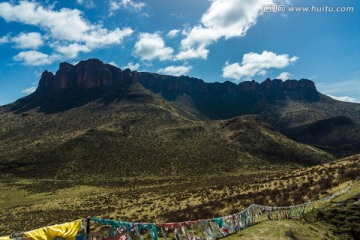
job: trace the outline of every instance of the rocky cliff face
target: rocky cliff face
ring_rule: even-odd
[[[237,84],[227,81],[223,83],[207,83],[202,80],[185,76],[178,77],[146,73],[139,73],[138,76],[139,82],[146,87],[156,92],[161,91],[182,92],[187,94],[198,93],[216,93],[220,92],[225,93],[231,93],[253,91],[257,91],[264,92],[262,91],[280,90],[285,91],[302,90],[306,89],[312,91],[317,92],[314,82],[306,79],[296,80],[290,80],[284,81],[277,79],[272,80],[268,78],[264,82],[260,83],[254,81],[247,81]]]
[[[144,72],[140,73],[127,69],[123,71],[117,67],[104,63],[97,59],[90,59],[88,60],[79,62],[76,66],[65,62],[60,64],[59,69],[56,74],[46,71],[42,74],[39,84],[38,91],[53,89],[61,89],[65,90],[71,88],[78,88],[89,89],[97,87],[110,86],[118,86],[126,83],[138,81],[147,88],[157,92],[172,92],[185,93],[190,95],[197,93],[233,93],[254,91],[265,92],[274,90],[287,91],[293,91],[306,89],[317,93],[315,85],[312,81],[304,79],[298,80],[290,80],[284,81],[276,79],[272,80],[268,79],[261,83],[253,81],[247,81],[237,84],[227,81],[223,83],[207,83],[200,79],[183,76],[178,77]]]
[[[135,81],[137,72],[132,72],[128,69],[124,71],[114,66],[107,64],[105,64],[101,61],[97,59],[91,59],[80,62],[74,66],[74,65],[65,62],[60,64],[59,69],[54,76],[53,73],[46,71],[42,74],[37,91],[52,90],[60,89],[64,90],[72,88],[78,88],[89,89],[97,87],[112,86],[119,86],[130,82]]]
[[[87,101],[91,101],[96,98],[112,95],[111,99],[115,99],[119,97],[118,89],[126,90],[132,83],[136,83],[160,95],[167,100],[172,101],[181,101],[181,96],[186,94],[188,99],[192,102],[193,106],[200,115],[213,119],[222,119],[247,114],[258,114],[277,102],[283,102],[289,99],[294,101],[315,102],[320,100],[320,96],[313,82],[305,79],[284,81],[276,79],[272,80],[268,79],[261,83],[254,81],[246,81],[237,84],[229,81],[223,82],[207,83],[200,79],[183,76],[178,77],[145,72],[133,72],[128,69],[122,70],[114,66],[104,63],[97,59],[90,59],[74,65],[67,63],[61,63],[56,74],[46,71],[42,74],[38,88],[33,97],[37,97],[42,98],[42,103],[57,102],[61,104],[61,99],[57,99],[52,91],[63,94],[69,99],[75,101],[71,96],[88,94]],[[78,104],[79,99],[73,104]],[[47,100],[50,96],[51,101]]]

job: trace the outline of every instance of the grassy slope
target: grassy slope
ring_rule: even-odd
[[[225,121],[210,121],[190,120],[187,115],[179,111],[167,102],[141,88],[130,91],[126,96],[131,96],[131,100],[124,100],[104,106],[100,101],[93,101],[83,106],[59,113],[47,114],[34,110],[24,113],[15,114],[4,108],[0,112],[0,167],[3,171],[23,177],[67,179],[72,178],[80,179],[97,177],[101,178],[105,175],[109,177],[126,176],[126,177],[196,175],[224,172],[236,172],[240,170],[279,169],[286,169],[317,164],[333,160],[334,157],[319,150],[290,140],[256,117],[247,116]],[[135,96],[142,96],[138,100]]]
[[[288,96],[281,100],[266,100],[253,101],[249,100],[254,95],[248,95],[247,99],[245,93],[232,101],[224,100],[231,95],[220,95],[219,100],[212,95],[206,96],[204,101],[201,96],[189,96],[185,94],[179,95],[167,99],[181,109],[186,109],[194,115],[205,118],[216,119],[225,119],[241,115],[254,114],[259,114],[265,117],[267,122],[274,126],[278,129],[283,130],[313,123],[313,122],[329,118],[344,116],[351,118],[355,123],[360,123],[360,104],[356,103],[343,102],[335,100],[318,92],[319,101],[293,100]],[[195,102],[200,99],[202,105],[198,106]],[[232,104],[234,104],[234,108],[229,108]],[[202,108],[203,105],[207,106]]]
[[[293,139],[309,144],[314,145],[319,148],[338,156],[348,156],[352,154],[360,149],[360,124],[353,121],[347,117],[338,117],[334,118],[330,118],[318,121],[287,130],[286,135]]]
[[[248,102],[244,98],[243,102],[235,107],[228,109],[224,103],[217,101],[211,105],[207,106],[205,113],[197,108],[195,101],[197,100],[184,94],[177,97],[175,100],[171,99],[179,109],[187,109],[195,115],[217,119],[229,118],[235,116],[247,114],[258,114],[264,117],[265,121],[269,123],[281,132],[293,139],[322,149],[335,155],[340,158],[360,153],[360,140],[359,136],[360,128],[360,104],[356,103],[347,103],[334,100],[324,95],[319,94],[320,100],[315,102],[303,101],[295,101],[287,97],[286,100],[280,100],[267,102],[261,101],[260,102],[252,101]],[[344,124],[332,120],[343,117],[351,119],[352,124]],[[227,102],[227,104],[235,104],[242,101],[241,99],[237,99],[232,102]],[[211,102],[211,97],[202,103],[206,105],[208,101]],[[209,117],[206,113],[212,114]]]
[[[303,220],[266,221],[254,226],[250,227],[224,239],[230,240],[241,239],[257,239],[278,240],[287,239],[296,240],[319,239],[337,239],[341,240],[348,239],[358,239],[360,232],[360,207],[359,203],[360,195],[360,181],[355,181],[350,191],[322,205],[318,210],[318,221],[310,223]]]

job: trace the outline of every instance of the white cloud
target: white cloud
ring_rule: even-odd
[[[176,60],[184,60],[188,59],[197,58],[207,59],[207,58],[209,51],[209,50],[204,47],[206,46],[200,46],[196,48],[189,48],[178,53],[175,57]]]
[[[139,63],[135,63],[132,62],[128,63],[125,67],[124,65],[123,69],[127,69],[128,68],[132,71],[137,71],[139,69],[140,65]]]
[[[44,53],[32,50],[30,51],[25,51],[21,52],[15,56],[14,55],[13,60],[20,62],[23,62],[24,65],[37,66],[50,64],[57,59],[58,56],[45,54]]]
[[[80,5],[84,6],[89,9],[92,8],[94,8],[96,6],[93,0],[77,0],[76,2]]]
[[[90,25],[82,19],[82,13],[78,10],[65,8],[57,11],[46,9],[34,2],[21,1],[18,5],[13,5],[9,3],[0,3],[0,17],[4,18],[5,21],[10,22],[18,22],[30,25],[41,27],[49,31],[54,38],[63,40],[76,41],[80,41],[84,40],[84,35],[93,30],[95,27]]]
[[[120,67],[113,61],[112,61],[107,64],[109,64],[116,67]]]
[[[133,9],[137,11],[139,11],[147,5],[143,2],[136,2],[132,0],[121,0],[120,5],[125,8],[129,8]]]
[[[293,75],[288,72],[283,72],[279,74],[276,78],[276,79],[287,80],[291,78],[292,76]]]
[[[348,95],[346,94],[350,92],[357,93],[357,95],[360,91],[360,79],[356,80],[341,81],[335,82],[323,82],[317,83],[317,87],[320,91],[321,92],[330,95]]]
[[[275,0],[212,0],[209,8],[206,13],[202,16],[200,25],[194,27],[186,32],[186,36],[181,43],[181,51],[177,58],[179,59],[198,58],[206,59],[208,51],[205,51],[209,45],[222,38],[229,39],[235,37],[240,37],[245,35],[248,29],[256,23],[258,17],[262,12],[262,6],[265,4],[272,4]],[[184,54],[181,52],[187,52],[191,49],[192,54]]]
[[[152,34],[148,33],[141,33],[138,41],[136,42],[135,47],[133,54],[141,59],[141,60],[146,61],[150,61],[156,59],[158,59],[162,61],[172,59],[173,49],[169,47],[166,47],[164,42],[160,35],[156,33]]]
[[[192,68],[191,66],[167,66],[169,67],[159,69],[157,72],[160,73],[168,75],[178,76],[187,74]]]
[[[111,30],[104,28],[102,24],[92,24],[83,18],[83,13],[76,9],[63,8],[57,11],[50,8],[52,7],[46,8],[35,2],[24,1],[20,1],[18,5],[11,2],[0,3],[0,18],[3,18],[7,22],[17,22],[38,27],[45,31],[49,37],[49,41],[53,42],[52,46],[58,46],[57,49],[60,52],[70,52],[66,57],[77,56],[76,49],[80,52],[90,51],[94,49],[104,47],[113,44],[120,44],[125,37],[130,36],[134,31],[130,28],[126,28],[122,29],[118,28]],[[87,48],[79,46],[86,46]]]
[[[254,76],[259,75],[263,76],[267,74],[266,70],[272,68],[276,68],[280,69],[286,67],[290,64],[295,62],[299,59],[296,57],[291,57],[287,54],[278,55],[272,52],[264,51],[260,54],[251,52],[244,55],[241,63],[237,62],[230,65],[227,61],[223,69],[223,78],[232,78],[238,80],[245,78],[246,79],[250,78]]]
[[[180,30],[178,29],[174,29],[170,31],[167,33],[167,35],[168,37],[173,38],[177,36],[179,34]]]
[[[8,36],[4,36],[0,38],[0,44],[7,43],[10,41]]]
[[[16,43],[16,47],[18,48],[25,49],[37,49],[44,44],[43,38],[42,37],[40,33],[36,32],[31,32],[29,33],[21,33],[15,37],[12,38],[12,41]]]
[[[62,54],[67,58],[76,58],[80,52],[90,52],[91,50],[90,48],[85,45],[82,45],[77,43],[73,43],[68,45],[63,45],[53,44],[52,47],[58,52]]]
[[[360,103],[359,95],[360,89],[360,81],[359,77],[355,76],[354,75],[355,79],[342,81],[332,82],[320,82],[316,84],[319,91],[329,96],[334,99],[341,101],[353,102],[357,102]]]
[[[110,17],[114,15],[114,12],[120,8],[120,3],[118,1],[114,0],[110,0],[109,3],[109,14],[108,16]]]
[[[21,92],[28,95],[36,91],[37,87],[33,86],[34,87],[30,87],[23,90]]]
[[[130,69],[132,71],[137,71],[140,66],[140,64],[138,63],[129,62],[127,65],[122,67],[123,71],[125,69]],[[114,66],[119,67],[114,61],[110,61],[112,62],[109,62],[109,64]]]
[[[359,101],[355,98],[347,96],[342,96],[340,97],[329,95],[328,96],[334,99],[339,101],[348,102],[359,103],[360,101]]]
[[[110,31],[106,29],[99,28],[99,29],[90,32],[86,37],[85,45],[93,49],[106,46],[107,45],[116,44],[120,44],[122,41],[124,37],[130,36],[133,32],[134,31],[130,28],[125,28],[121,30],[117,28],[116,30]]]
[[[146,5],[144,2],[136,2],[132,0],[110,0],[109,3],[109,12],[110,10],[109,16],[113,16],[115,11],[121,8],[134,10],[134,11],[138,12],[142,10]]]

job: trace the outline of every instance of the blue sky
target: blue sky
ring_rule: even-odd
[[[98,58],[107,63],[111,63],[123,69],[128,67],[133,70],[154,72],[175,75],[187,75],[200,78],[210,82],[222,82],[227,80],[237,82],[253,79],[261,81],[267,78],[296,79],[307,78],[313,80],[321,92],[341,100],[360,102],[360,0],[153,0],[68,0],[64,1],[34,0],[20,1],[0,1],[0,105],[7,104],[34,91],[43,70],[56,71],[60,62],[76,63],[81,60],[91,58]],[[276,12],[268,12],[276,6],[285,6],[284,11]],[[304,7],[295,12],[293,7]]]

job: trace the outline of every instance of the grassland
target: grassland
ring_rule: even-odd
[[[9,175],[1,175],[0,186],[1,195],[0,202],[0,235],[29,230],[39,227],[68,221],[89,216],[97,216],[128,221],[163,222],[205,218],[228,214],[239,211],[252,203],[263,204],[274,206],[285,206],[318,199],[331,194],[349,185],[360,174],[360,155],[346,159],[308,168],[286,171],[268,171],[209,174],[201,176],[163,177],[134,177],[102,178],[84,179],[83,183],[77,180],[29,179],[19,178]],[[327,218],[335,219],[333,210],[325,211],[322,217],[325,223],[319,223],[319,228],[314,236],[335,236],[343,234],[351,237],[352,226],[338,231],[337,223],[354,222],[360,212],[357,205],[349,203],[348,207],[339,207],[336,215],[341,217],[336,222],[330,222]],[[318,227],[312,225],[294,222],[279,222],[272,225],[268,223],[263,223],[241,232],[236,236],[247,236],[251,239],[261,239],[262,233],[265,237],[272,226],[278,226],[278,233],[273,232],[273,238],[286,234],[294,234],[299,237],[293,239],[306,239],[305,229]],[[359,183],[349,194],[338,199],[331,204],[342,204],[352,198],[359,197]],[[351,218],[342,220],[340,211],[346,211],[350,208],[355,214],[350,214]],[[251,234],[258,232],[257,227],[261,228],[258,238]]]

